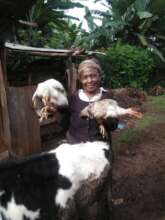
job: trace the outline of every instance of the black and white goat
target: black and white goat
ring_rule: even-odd
[[[82,220],[90,219],[99,220],[109,220],[108,213],[107,189],[109,185],[109,176],[110,164],[108,158],[108,146],[106,143],[97,141],[98,142],[89,142],[72,145],[68,144],[63,144],[54,150],[36,155],[30,156],[12,161],[0,161],[0,220],[68,220],[72,219],[77,220],[81,219]]]

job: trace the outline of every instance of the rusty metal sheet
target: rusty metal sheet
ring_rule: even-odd
[[[10,122],[11,138],[11,142],[12,154],[21,155],[29,155],[40,151],[41,149],[40,127],[38,121],[38,119],[34,110],[32,106],[32,100],[31,102],[32,95],[35,89],[36,88],[31,86],[27,86],[25,87],[10,87],[9,86],[7,95],[8,103],[8,107]]]

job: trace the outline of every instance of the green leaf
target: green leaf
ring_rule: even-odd
[[[146,11],[147,7],[151,0],[136,0],[134,4],[136,10],[139,11]]]
[[[157,38],[164,40],[165,40],[165,36],[161,35],[157,35]]]
[[[162,53],[158,48],[153,45],[149,44],[149,46],[151,49],[151,51],[157,55],[158,55],[159,58],[164,62],[165,62],[165,58]]]
[[[46,4],[48,7],[52,9],[52,8],[56,9],[60,9],[64,10],[76,7],[78,8],[82,8],[84,7],[81,3],[68,1],[63,2],[65,1],[60,1],[48,0]]]
[[[112,1],[112,9],[113,11],[117,16],[118,17],[123,15],[134,1],[135,0],[118,0],[120,1],[114,0],[116,1]]]
[[[163,0],[152,0],[151,3],[150,8],[151,12],[155,14],[164,15],[165,13],[165,1]]]
[[[96,24],[94,23],[94,19],[92,15],[90,10],[86,7],[85,8],[85,14],[86,12],[85,16],[88,26],[90,30],[90,31],[94,31],[95,27],[96,29]]]
[[[143,46],[148,46],[148,43],[144,35],[140,34],[137,34],[138,37]]]
[[[152,13],[151,13],[147,11],[138,11],[137,14],[138,15],[140,19],[151,18],[152,17]]]

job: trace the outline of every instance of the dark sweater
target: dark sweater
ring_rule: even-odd
[[[90,141],[103,140],[101,133],[100,135],[99,127],[95,119],[83,118],[81,118],[80,113],[82,109],[89,105],[89,102],[84,101],[80,100],[80,99],[78,95],[78,90],[75,94],[70,97],[69,105],[70,107],[70,126],[68,132],[68,136],[67,134],[68,141],[75,143],[82,142]],[[105,125],[106,129],[108,129],[109,136],[109,140],[107,141],[111,142],[111,136],[110,131],[111,131],[117,128],[118,119],[113,119],[111,118]],[[103,91],[102,94],[102,96],[100,100],[108,98],[112,98],[109,92]]]

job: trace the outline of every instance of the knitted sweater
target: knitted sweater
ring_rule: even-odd
[[[90,141],[103,140],[101,133],[100,135],[99,127],[95,119],[83,118],[80,117],[80,113],[82,109],[86,107],[91,102],[81,100],[79,97],[79,95],[78,90],[76,93],[71,96],[69,101],[70,111],[70,126],[69,128],[67,137],[70,142],[74,143]],[[111,142],[111,136],[110,131],[111,131],[117,128],[118,119],[113,119],[111,118],[108,122],[108,124],[105,124],[105,125],[109,132],[109,142]],[[109,92],[104,90],[103,89],[102,94],[100,100],[108,98],[112,98]]]

